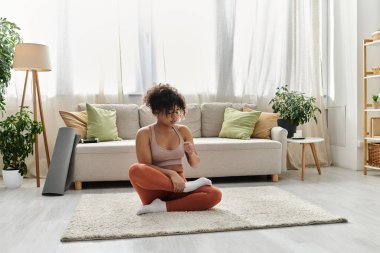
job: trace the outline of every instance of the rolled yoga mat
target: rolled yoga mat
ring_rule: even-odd
[[[59,129],[56,141],[52,158],[43,190],[41,195],[50,196],[58,196],[63,195],[65,190],[69,187],[72,182],[72,174],[74,165],[75,151],[76,146],[80,140],[80,136],[76,134],[75,129],[67,127],[63,127]]]

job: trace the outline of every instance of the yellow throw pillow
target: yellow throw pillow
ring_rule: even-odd
[[[60,114],[66,126],[69,127],[74,128],[77,134],[81,136],[81,138],[85,139],[86,138],[87,130],[87,124],[88,120],[86,111],[77,112],[73,112],[59,111]]]
[[[252,136],[254,138],[270,139],[270,132],[273,127],[277,126],[277,121],[279,118],[279,114],[275,113],[263,112],[261,112],[259,119],[255,124]],[[243,112],[258,112],[254,110],[249,108],[243,108]]]
[[[252,134],[253,130],[255,124],[259,118],[261,112],[244,112],[228,107],[226,107],[224,115],[224,119],[221,130],[219,134],[219,137],[239,139],[249,139]]]

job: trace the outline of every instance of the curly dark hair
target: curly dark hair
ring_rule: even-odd
[[[177,89],[168,84],[159,83],[148,90],[143,99],[144,103],[151,108],[153,114],[156,115],[163,112],[163,113],[168,114],[170,110],[173,110],[177,106],[181,110],[183,117],[185,114],[186,104],[183,96],[179,93]]]

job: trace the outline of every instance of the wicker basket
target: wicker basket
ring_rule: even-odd
[[[373,74],[376,75],[380,75],[380,67],[372,67]]]
[[[380,167],[380,143],[368,143],[368,164],[372,166]]]

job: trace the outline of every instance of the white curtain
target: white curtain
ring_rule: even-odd
[[[156,82],[172,83],[186,96],[187,102],[202,102],[223,101],[256,103],[261,110],[272,111],[269,102],[278,86],[288,84],[290,88],[317,97],[318,105],[324,113],[321,97],[319,18],[318,0],[297,0],[199,0],[187,1],[165,0],[79,0],[3,0],[0,16],[5,17],[19,25],[24,42],[42,43],[49,45],[53,68],[51,72],[39,74],[49,143],[52,152],[58,128],[64,125],[57,111],[62,110],[73,111],[79,102],[100,103],[141,103],[141,95]],[[301,127],[307,136],[325,136],[325,145],[317,145],[322,164],[330,164],[325,116],[318,116],[318,125],[311,123]],[[20,102],[24,73],[18,72],[13,74],[12,85],[8,92],[7,114],[15,112]],[[290,148],[289,157],[295,167],[299,166],[300,150],[296,146]],[[309,153],[308,162],[312,162],[312,157]],[[28,167],[33,168],[33,159]],[[42,174],[46,173],[46,168],[42,168]],[[40,154],[45,155],[41,146]],[[47,164],[42,160],[41,165]]]
[[[289,80],[290,88],[306,93],[307,95],[315,97],[317,106],[321,109],[322,113],[317,116],[317,124],[313,121],[299,127],[305,136],[323,137],[325,142],[316,144],[316,148],[321,165],[327,166],[331,164],[332,160],[330,153],[330,145],[327,127],[327,120],[324,102],[323,101],[322,84],[321,49],[320,22],[320,1],[314,0],[308,1],[294,1],[291,6],[291,10],[295,14],[290,25],[293,42],[291,45],[292,50],[288,50],[290,60],[288,62],[290,68],[287,72],[287,80]],[[292,166],[300,168],[301,164],[301,145],[293,143],[289,145],[288,154],[289,160]],[[309,148],[307,152],[306,161],[307,165],[315,165],[314,160]]]
[[[278,87],[287,84],[291,90],[299,91],[317,98],[317,105],[323,112],[317,116],[318,124],[313,121],[298,128],[303,130],[304,136],[311,136],[322,137],[326,140],[320,144],[316,144],[317,151],[321,164],[326,166],[331,164],[330,148],[325,111],[322,99],[320,35],[319,0],[306,0],[302,1],[288,0],[279,1],[275,0],[235,0],[233,1],[216,1],[217,8],[217,59],[216,63],[217,85],[217,100],[224,101],[237,101],[254,103],[262,110],[271,111],[270,100]],[[291,167],[301,168],[301,144],[289,144],[288,155]],[[315,165],[312,154],[308,149],[306,160],[307,165]]]

